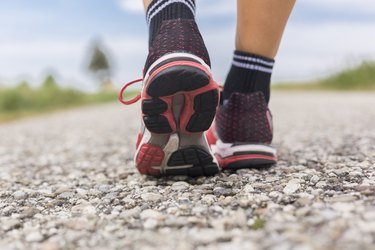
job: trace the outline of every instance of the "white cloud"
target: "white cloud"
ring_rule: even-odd
[[[295,80],[312,79],[326,75],[345,67],[352,66],[363,60],[375,60],[375,52],[373,48],[373,41],[375,41],[375,33],[371,32],[374,26],[373,23],[332,22],[321,24],[292,24],[287,28],[277,60],[276,69],[274,77],[275,80]]]
[[[309,6],[313,6],[321,8],[325,10],[336,11],[345,12],[348,14],[352,13],[363,14],[375,14],[375,1],[371,0],[316,0],[303,0],[305,1],[300,3],[303,4],[308,4]]]
[[[200,16],[214,16],[229,15],[233,15],[236,11],[236,1],[220,0],[207,0],[201,1],[203,0],[198,0],[196,1],[197,7],[197,11]]]
[[[286,81],[302,81],[322,77],[347,67],[355,65],[364,60],[375,60],[375,51],[373,45],[373,41],[375,41],[375,33],[371,32],[374,24],[370,23],[332,22],[330,23],[311,23],[309,24],[291,23],[287,28],[277,57],[273,80],[277,82]],[[234,28],[227,27],[219,30],[202,32],[210,50],[214,74],[217,80],[222,82],[228,72],[234,46]]]
[[[371,0],[305,0],[303,1],[297,1],[297,5],[302,6],[312,7],[319,8],[325,11],[334,12],[340,12],[350,14],[350,13],[363,14],[375,14],[375,1]],[[212,16],[229,15],[233,15],[236,11],[236,1],[226,0],[196,0],[198,14],[204,16]],[[143,13],[143,7],[142,0],[118,0],[121,7],[126,11],[134,12]]]
[[[287,28],[278,57],[273,80],[279,81],[311,79],[328,74],[345,66],[349,63],[355,63],[363,59],[375,59],[375,53],[373,43],[375,41],[374,22],[352,22],[348,21],[299,23],[292,21]],[[54,69],[60,74],[81,83],[83,87],[92,86],[92,80],[84,73],[84,59],[91,37],[66,39],[59,39],[49,36],[39,40],[13,40],[10,35],[8,39],[3,39],[0,48],[0,65],[2,82],[9,82],[17,76],[21,75],[40,81],[46,69]],[[115,57],[116,74],[113,80],[118,83],[140,77],[147,52],[147,32],[138,32],[132,36],[119,30],[119,36],[103,36],[103,41]],[[234,26],[223,25],[214,30],[210,27],[206,30],[202,24],[202,32],[210,52],[215,76],[217,80],[223,81],[229,68],[234,47]],[[354,0],[307,0],[299,4],[309,3],[315,6],[328,9],[341,8],[352,8],[356,11],[373,11],[375,7],[375,2],[370,4],[370,0],[362,0],[365,7]],[[213,16],[222,14],[226,11],[233,14],[235,10],[235,1],[224,0],[197,0],[199,17],[204,17],[204,13],[209,13]],[[142,0],[118,0],[123,9],[142,12]],[[215,1],[217,1],[215,8],[211,8]]]
[[[1,83],[14,83],[19,81],[23,78],[35,83],[41,82],[46,75],[52,71],[63,77],[62,82],[88,89],[93,89],[93,80],[86,72],[85,65],[88,49],[91,40],[88,36],[87,38],[64,39],[65,40],[49,38],[49,39],[26,41],[4,41],[0,47],[0,66],[1,70],[0,77]],[[140,77],[142,73],[142,69],[146,58],[147,48],[147,38],[145,33],[144,37],[136,37],[130,38],[126,36],[112,37],[107,37],[103,38],[103,45],[110,50],[110,55],[114,55],[113,59],[115,68],[114,82],[118,85],[127,80]]]
[[[273,79],[278,82],[282,81],[312,79],[329,74],[342,68],[357,63],[365,58],[375,60],[375,52],[373,48],[373,41],[375,41],[375,35],[373,31],[373,23],[331,22],[333,23],[312,23],[308,24],[292,23],[287,28],[277,60]],[[40,81],[47,69],[54,69],[60,74],[81,83],[81,87],[88,88],[92,86],[92,79],[86,75],[83,64],[90,38],[84,39],[79,38],[67,40],[52,39],[46,40],[4,42],[0,48],[0,66],[2,79],[12,79],[16,76],[21,75]],[[115,37],[111,36],[103,37],[103,42],[115,57],[116,74],[113,80],[119,85],[125,81],[135,79],[141,76],[141,72],[147,55],[147,36],[146,32],[142,35],[130,37],[125,35]],[[203,34],[210,52],[215,77],[219,82],[223,81],[231,63],[232,52],[234,47],[234,27],[224,27],[219,30],[203,30]]]
[[[143,9],[143,4],[141,0],[118,0],[119,3],[121,7],[122,8],[126,11],[135,12],[143,12],[144,8]]]
[[[232,14],[235,12],[235,8],[236,4],[235,1],[221,0],[203,0],[205,1],[198,0],[196,2],[199,15],[209,16],[224,15]],[[142,0],[118,0],[120,7],[124,10],[129,12],[142,13],[144,12],[143,3],[142,5]]]

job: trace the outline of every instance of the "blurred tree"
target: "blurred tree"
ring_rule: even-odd
[[[93,73],[94,76],[99,80],[101,89],[104,90],[113,90],[113,85],[111,81],[111,79],[112,71],[111,66],[108,60],[108,57],[103,50],[100,45],[99,42],[94,42],[93,50],[92,53],[90,61],[88,66],[88,70]]]
[[[42,85],[43,88],[47,88],[52,89],[58,88],[58,85],[55,79],[52,75],[48,75],[45,79]]]
[[[32,91],[31,87],[30,87],[28,82],[24,81],[21,81],[17,86],[16,88],[20,91],[28,92]]]

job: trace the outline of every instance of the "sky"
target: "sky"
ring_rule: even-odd
[[[109,56],[114,69],[113,81],[119,86],[125,82],[140,77],[147,54],[147,28],[142,7],[141,0],[14,0],[0,0],[0,84],[14,84],[22,80],[27,80],[34,84],[39,84],[47,74],[54,74],[62,84],[89,90],[95,88],[94,80],[86,70],[91,43],[94,39],[102,44]],[[344,68],[353,66],[364,60],[375,60],[375,0],[299,0],[288,23],[276,61],[273,79],[275,83],[291,81],[299,82],[323,77]],[[236,0],[197,0],[197,20],[211,56],[213,73],[218,82],[223,82],[229,69],[234,48],[235,14]]]

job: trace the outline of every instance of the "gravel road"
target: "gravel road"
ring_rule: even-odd
[[[277,93],[272,96],[272,107],[275,125],[275,143],[279,149],[279,164],[275,167],[222,173],[215,177],[194,179],[182,177],[156,179],[139,176],[131,161],[139,125],[139,107],[124,107],[117,103],[62,112],[0,125],[0,249],[156,249],[273,249],[277,250],[342,249],[356,250],[365,249],[375,249],[375,94],[355,93]]]

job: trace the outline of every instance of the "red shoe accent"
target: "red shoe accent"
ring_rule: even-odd
[[[136,144],[136,148],[137,150],[139,146],[143,136],[142,132],[139,132],[138,135]]]
[[[268,109],[266,114],[268,122],[269,128],[271,132],[272,134],[273,132],[272,116],[271,113]]]
[[[207,141],[210,146],[213,145],[215,145],[217,141],[217,136],[215,135],[214,126],[215,126],[214,123],[206,133],[206,137]]]
[[[132,99],[128,101],[125,101],[123,98],[123,94],[128,87],[134,84],[142,81],[144,79],[138,79],[133,81],[132,81],[125,84],[121,89],[118,94],[118,97],[119,101],[125,105],[130,105],[136,103],[141,97],[141,95],[139,94],[135,97]]]
[[[139,151],[137,156],[136,161],[137,168],[141,174],[143,174],[155,176],[159,176],[162,174],[161,173],[159,169],[154,169],[153,167],[161,165],[164,158],[164,153],[162,149],[160,147],[149,144],[145,144],[143,145],[142,145]]]
[[[161,115],[167,118],[169,124],[173,132],[177,130],[176,125],[174,118],[172,107],[173,97],[159,97],[159,99],[160,99],[166,103],[167,103],[168,107],[166,111],[160,114]],[[143,92],[145,93],[143,93],[145,97],[142,97],[142,100],[151,99],[146,93],[146,91]],[[142,114],[142,117],[146,115]]]
[[[180,128],[183,133],[192,133],[192,132],[185,130],[191,118],[196,111],[194,109],[194,101],[195,97],[201,94],[214,90],[219,90],[218,84],[214,81],[210,72],[207,68],[200,64],[195,62],[187,61],[173,61],[175,62],[168,63],[160,67],[151,74],[148,79],[145,87],[142,93],[127,102],[123,98],[123,94],[128,87],[134,84],[143,80],[144,79],[138,79],[130,82],[124,85],[118,93],[118,97],[119,101],[125,105],[129,105],[133,104],[142,98],[142,100],[152,99],[152,97],[147,94],[148,85],[156,75],[164,70],[174,66],[189,66],[197,68],[205,72],[210,78],[210,82],[206,86],[190,91],[184,91],[180,92],[184,95],[185,100],[184,107],[180,115]],[[167,111],[159,114],[167,119],[173,133],[177,130],[177,126],[174,117],[172,107],[173,98],[174,94],[170,96],[165,96],[157,97],[168,105]],[[216,112],[218,107],[218,102],[216,106]]]
[[[185,94],[185,107],[180,116],[180,127],[182,132],[185,133],[192,133],[188,131],[187,132],[186,128],[190,120],[190,119],[195,112],[194,107],[194,101],[195,97],[206,92],[213,90],[218,90],[217,84],[210,75],[210,83],[206,86],[198,89],[194,91],[191,91]],[[218,107],[218,106],[218,102],[216,106],[216,112]]]
[[[222,158],[217,154],[215,154],[216,158],[217,159],[219,164],[222,169],[225,169],[229,164],[241,161],[252,160],[258,160],[256,159],[267,160],[277,162],[277,157],[273,156],[268,156],[259,154],[247,155],[241,155],[231,156],[226,158]]]
[[[171,67],[176,66],[190,66],[198,68],[205,72],[207,75],[211,75],[210,71],[207,68],[200,64],[195,62],[189,61],[175,61],[168,63],[158,68],[150,75],[146,85],[147,86],[151,80],[153,78],[158,74],[163,71]]]
[[[210,78],[210,82],[205,86],[191,91],[187,91],[181,92],[184,96],[185,100],[184,107],[180,115],[180,127],[182,133],[192,133],[186,130],[186,126],[187,126],[192,116],[195,112],[194,107],[194,98],[199,95],[213,90],[219,90],[218,84],[214,81],[209,70],[201,64],[195,62],[187,61],[173,61],[175,62],[168,63],[160,67],[151,74],[148,79],[146,85],[142,94],[142,100],[151,99],[153,98],[147,94],[147,91],[149,84],[156,75],[164,70],[174,66],[189,66],[197,68],[205,72]],[[162,100],[168,104],[168,109],[163,113],[161,115],[167,118],[169,124],[173,132],[177,131],[176,130],[176,125],[173,114],[172,107],[173,95],[169,96],[162,96],[157,98]]]

